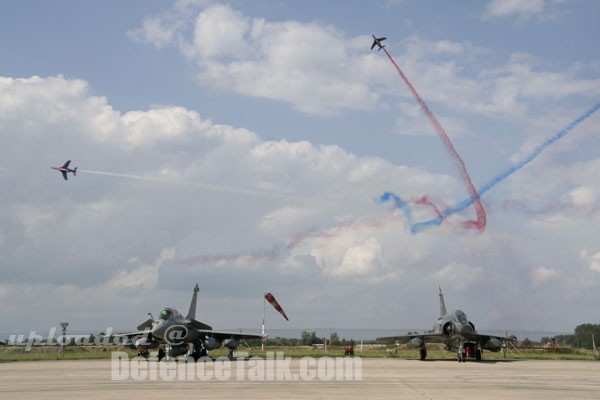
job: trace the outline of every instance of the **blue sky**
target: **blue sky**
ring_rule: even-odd
[[[305,2],[253,1],[4,2],[0,8],[0,134],[5,144],[0,151],[0,204],[0,309],[15,322],[15,330],[41,329],[65,319],[85,330],[135,326],[140,318],[169,304],[185,309],[193,282],[199,281],[207,321],[216,327],[256,327],[262,317],[262,292],[273,291],[290,317],[290,323],[273,318],[274,328],[404,328],[427,327],[436,314],[437,284],[445,286],[448,307],[461,307],[482,328],[561,331],[599,319],[600,252],[597,237],[600,214],[598,116],[594,113],[539,157],[482,196],[488,224],[482,233],[460,227],[475,214],[471,208],[450,217],[441,226],[413,235],[401,211],[374,200],[385,191],[392,191],[411,203],[418,221],[436,216],[432,208],[415,204],[424,195],[441,209],[469,197],[455,163],[384,52],[369,51],[371,33],[386,36],[386,48],[447,131],[477,188],[530,153],[533,149],[600,101],[600,63],[597,46],[599,5],[596,1],[506,0],[447,2],[402,0]],[[66,183],[49,168],[68,159],[83,171]]]

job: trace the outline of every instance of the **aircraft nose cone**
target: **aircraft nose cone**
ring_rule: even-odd
[[[462,327],[461,332],[463,334],[471,334],[473,333],[473,329],[470,325],[466,325]]]

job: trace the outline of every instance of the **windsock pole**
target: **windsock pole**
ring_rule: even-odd
[[[266,299],[264,295],[263,298],[263,311],[262,330],[261,347],[261,351],[264,351],[265,330],[265,326],[266,310]],[[264,293],[265,295],[267,294],[265,293]]]

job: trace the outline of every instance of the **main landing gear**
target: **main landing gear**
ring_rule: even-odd
[[[476,361],[482,361],[482,350],[479,344],[468,342],[466,343],[462,343],[459,347],[457,353],[458,362],[466,362],[467,358],[475,358]]]

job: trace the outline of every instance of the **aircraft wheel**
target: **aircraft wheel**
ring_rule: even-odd
[[[475,353],[475,357],[477,361],[481,361],[482,359],[482,351],[480,349],[476,349]]]
[[[136,354],[139,356],[143,357],[147,359],[149,357],[150,353],[149,351],[145,350],[141,351],[140,351]]]
[[[158,360],[159,362],[164,358],[166,354],[164,350],[161,348],[159,348],[158,353]]]
[[[420,354],[420,360],[422,360],[422,361],[426,359],[427,355],[427,349],[425,348],[421,348],[419,352]]]

